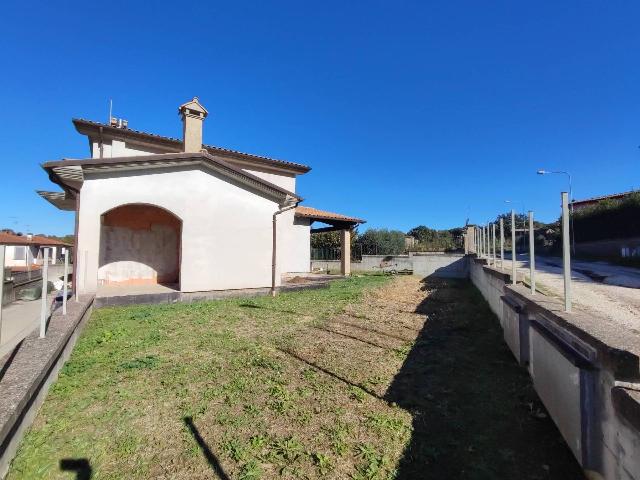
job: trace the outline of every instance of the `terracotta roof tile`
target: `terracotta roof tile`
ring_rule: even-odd
[[[182,140],[176,138],[164,136],[128,128],[124,129],[118,128],[99,122],[83,119],[73,119],[73,122],[77,129],[81,124],[97,127],[101,127],[122,136],[130,135],[153,141],[163,142],[167,145],[182,146]],[[203,147],[213,154],[232,155],[259,160],[267,164],[272,164],[275,166],[289,167],[304,173],[312,169],[306,165],[243,152],[211,145],[203,144]]]
[[[30,241],[27,235],[18,235],[5,232],[0,232],[0,244],[9,245],[41,245],[64,246],[71,246],[71,245],[56,239],[36,235],[32,235]]]
[[[352,223],[364,223],[366,221],[355,217],[351,217],[336,213],[321,210],[305,206],[298,206],[295,210],[295,215],[304,218],[309,218],[321,221],[332,221]]]

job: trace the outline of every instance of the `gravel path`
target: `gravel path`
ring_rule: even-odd
[[[623,278],[626,284],[636,284],[636,279],[640,279],[640,273],[635,269],[623,267],[618,267],[600,262],[576,262],[572,267],[572,295],[575,309],[603,317],[611,322],[629,329],[634,333],[640,334],[640,289],[602,283],[608,279],[614,282],[618,279]],[[555,296],[563,298],[564,285],[560,260],[556,258],[536,258],[536,282],[538,287]],[[528,279],[529,264],[527,260],[518,260],[516,264],[519,271],[525,271]],[[505,260],[505,269],[510,272],[511,266],[511,260]],[[602,280],[596,282],[593,277]],[[588,272],[588,275],[580,272]]]

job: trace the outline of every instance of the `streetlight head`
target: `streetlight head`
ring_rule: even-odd
[[[538,176],[539,175],[543,175],[548,173],[550,173],[543,169],[541,169],[537,171]]]

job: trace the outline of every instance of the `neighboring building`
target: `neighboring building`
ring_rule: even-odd
[[[79,119],[72,120],[78,132],[88,137],[91,155],[88,159],[50,162],[43,165],[51,180],[62,188],[64,192],[37,192],[59,209],[76,211],[76,239],[78,263],[84,265],[75,271],[79,293],[96,292],[102,285],[123,286],[145,284],[163,284],[184,292],[272,287],[280,285],[281,274],[293,272],[310,272],[310,224],[319,220],[347,233],[361,220],[320,211],[294,208],[303,200],[296,192],[296,178],[310,170],[309,166],[230,150],[202,144],[202,128],[208,111],[195,99],[178,107],[183,123],[183,141],[129,129],[114,121],[111,125]]]
[[[640,237],[635,233],[629,233],[630,230],[637,233],[637,229],[627,229],[633,225],[627,224],[629,218],[622,219],[613,212],[607,214],[606,218],[601,217],[595,219],[596,223],[591,222],[586,232],[581,232],[581,225],[576,216],[575,235],[575,250],[578,255],[607,258],[622,257],[640,257]],[[639,191],[633,190],[625,192],[599,196],[571,202],[570,207],[574,213],[595,206],[604,201],[622,201]]]
[[[571,211],[575,212],[583,209],[597,205],[600,202],[606,200],[620,200],[632,194],[637,192],[637,190],[632,190],[632,191],[593,197],[581,200],[574,200],[568,204]]]
[[[21,235],[5,232],[0,232],[0,245],[6,245],[4,267],[10,267],[15,270],[25,269],[29,266],[33,266],[42,265],[44,256],[44,248],[50,248],[50,263],[54,264],[62,260],[65,249],[72,246],[56,239],[29,234],[25,235]]]

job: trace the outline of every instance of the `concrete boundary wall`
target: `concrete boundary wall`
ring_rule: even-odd
[[[356,273],[360,272],[367,273],[393,269],[397,271],[409,270],[416,274],[424,277],[433,276],[444,278],[468,278],[469,272],[469,258],[462,254],[434,253],[411,253],[407,255],[363,255],[361,261],[351,261],[351,272]],[[340,260],[311,260],[311,271],[321,271],[333,273],[340,273]]]
[[[12,352],[2,359],[0,378],[0,391],[4,392],[0,399],[0,478],[4,478],[8,471],[10,464],[18,449],[21,440],[35,418],[40,407],[44,401],[50,387],[56,380],[60,370],[69,357],[84,325],[91,314],[93,302],[93,296],[86,296],[79,302],[69,301],[67,316],[63,316],[60,309],[53,314],[49,322],[46,338],[40,339],[37,329],[20,343]]]
[[[534,387],[570,448],[590,479],[640,480],[640,371],[637,351],[629,351],[627,333],[618,329],[602,329],[602,320],[579,312],[565,314],[561,301],[541,294],[531,295],[529,289],[520,284],[511,286],[511,275],[487,266],[486,261],[470,256],[470,278],[498,317],[503,328],[505,341],[520,364],[527,368],[533,380]]]

